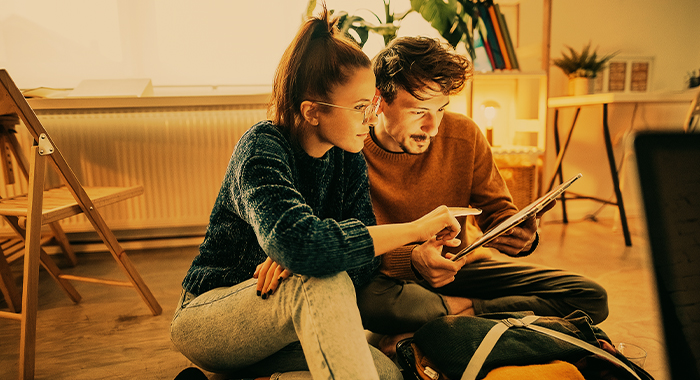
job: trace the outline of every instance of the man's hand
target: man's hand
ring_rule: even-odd
[[[526,220],[484,246],[486,247],[493,248],[501,252],[510,256],[516,256],[521,252],[530,250],[536,238],[536,234],[539,224],[539,219],[556,204],[556,200],[550,203],[534,217]]]
[[[254,274],[253,277],[258,280],[256,289],[257,295],[265,299],[273,294],[279,286],[282,281],[290,276],[292,273],[268,257],[264,263],[258,265]]]
[[[510,256],[516,256],[521,252],[530,250],[536,237],[537,227],[537,222],[535,216],[521,223],[485,245],[485,247],[497,249],[499,251]]]
[[[453,281],[458,270],[462,267],[462,263],[454,262],[442,256],[442,247],[446,245],[452,247],[460,246],[460,239],[438,240],[435,236],[424,243],[415,247],[412,252],[411,260],[414,267],[423,278],[433,287],[437,288],[445,285]]]

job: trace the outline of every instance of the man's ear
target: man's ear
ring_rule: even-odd
[[[313,102],[309,101],[302,101],[300,108],[301,114],[305,121],[310,124],[315,126],[319,124],[319,117],[318,119],[319,112],[319,108],[317,104]]]
[[[378,106],[376,111],[375,112],[377,116],[378,116],[384,112],[384,108],[386,104],[386,102],[384,98],[381,98],[381,99]]]

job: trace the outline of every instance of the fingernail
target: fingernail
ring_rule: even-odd
[[[259,290],[256,291],[257,296],[261,296],[261,291]]]
[[[279,277],[278,282],[281,282],[285,279],[283,277]]]
[[[269,297],[273,292],[272,288],[271,290],[268,291],[267,294]]]
[[[268,295],[267,293],[261,295],[262,299],[266,299]]]

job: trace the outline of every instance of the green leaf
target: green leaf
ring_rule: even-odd
[[[360,47],[363,47],[368,39],[369,33],[369,28],[365,24],[364,18],[357,16],[349,16],[347,12],[343,11],[339,11],[336,15],[340,15],[338,22],[339,28],[341,32],[348,37],[356,41]],[[353,30],[357,35],[357,37],[350,33],[349,30]]]
[[[436,29],[444,38],[450,41],[448,37],[452,32],[455,21],[458,17],[456,12],[454,6],[450,6],[442,0],[411,0],[411,8],[421,14],[424,19],[430,23],[432,27]]]
[[[583,76],[586,77],[595,77],[597,74],[611,58],[618,54],[617,52],[598,58],[597,49],[591,50],[591,42],[583,47],[580,53],[570,46],[566,45],[570,55],[562,51],[562,57],[557,59],[552,59],[552,64],[558,67],[567,75],[571,77]]]

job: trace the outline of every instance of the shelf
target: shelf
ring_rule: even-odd
[[[487,128],[493,127],[493,144],[498,145],[520,145],[533,146],[544,150],[547,106],[546,95],[547,77],[544,71],[525,72],[509,71],[482,73],[475,74],[469,84],[467,90],[470,95],[467,101],[467,113],[480,127],[485,136]],[[482,110],[489,106],[494,106],[496,110],[496,116],[489,122]]]

